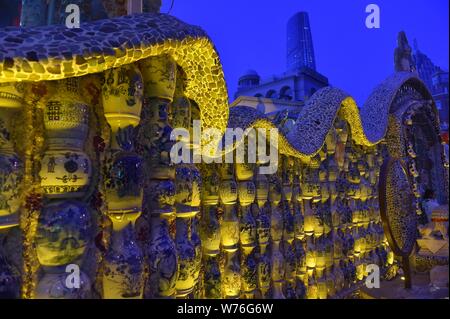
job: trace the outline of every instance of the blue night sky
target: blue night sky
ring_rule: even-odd
[[[393,54],[396,43],[397,32],[402,30],[406,32],[411,46],[415,37],[418,41],[419,49],[430,57],[434,63],[444,69],[448,70],[449,50],[449,22],[448,18],[449,0],[282,0],[273,1],[266,0],[175,0],[171,14],[186,22],[202,27],[213,40],[221,57],[230,96],[234,94],[239,76],[247,69],[256,69],[262,78],[284,72],[286,61],[286,25],[289,18],[298,11],[307,11],[309,14],[316,58],[317,70],[329,78],[331,85],[341,88],[351,94],[361,106],[374,87],[393,72]],[[380,6],[381,29],[366,29],[365,24],[366,15],[365,8],[372,2]],[[172,0],[163,0],[162,12],[167,12]]]

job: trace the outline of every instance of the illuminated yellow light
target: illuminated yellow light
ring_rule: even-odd
[[[50,57],[45,63],[49,65],[44,73],[34,73],[26,74],[29,78],[33,77],[39,81],[54,80],[60,80],[66,78],[82,76],[97,73],[139,61],[149,57],[167,54],[173,58],[183,69],[188,80],[185,90],[185,96],[193,100],[199,105],[201,112],[201,123],[203,131],[209,128],[215,128],[223,133],[226,129],[229,115],[228,94],[220,59],[211,41],[207,38],[199,38],[187,37],[182,40],[168,39],[148,47],[143,47],[138,50],[128,49],[128,53],[120,57],[106,56],[104,63],[92,63],[77,65],[75,57],[65,63],[72,63],[73,72],[66,74],[62,71],[55,73],[50,73],[51,66],[59,67],[62,63],[60,59]],[[0,72],[0,83],[21,81],[21,77],[17,76],[15,72],[22,72],[13,68],[12,72]],[[34,71],[43,61],[28,61]],[[14,65],[21,65],[21,58],[13,58],[18,61]],[[206,144],[208,140],[204,139],[202,144]]]

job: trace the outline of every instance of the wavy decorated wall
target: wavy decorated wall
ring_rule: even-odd
[[[212,42],[202,30],[165,14],[138,14],[82,24],[80,29],[68,29],[59,25],[27,28],[7,28],[0,30],[0,240],[0,279],[0,297],[27,298],[346,298],[365,281],[367,264],[376,264],[381,268],[384,280],[391,279],[413,251],[416,238],[419,190],[416,162],[420,155],[412,142],[419,122],[429,128],[428,140],[436,145],[433,183],[442,203],[448,203],[448,167],[441,149],[435,104],[423,83],[411,72],[396,72],[378,86],[360,110],[350,95],[333,87],[322,88],[308,100],[291,132],[278,135],[278,171],[271,175],[259,174],[262,163],[222,163],[172,164],[170,154],[174,142],[170,137],[173,128],[183,128],[193,133],[192,120],[200,120],[202,129],[215,128],[224,133],[226,128],[269,129],[277,127],[268,118],[249,107],[228,107],[228,97],[220,60]],[[179,140],[194,152],[211,142],[211,136],[196,141],[188,138]],[[71,267],[79,268],[80,285],[67,280]],[[236,141],[230,152],[241,150],[240,143],[248,150],[248,141]]]

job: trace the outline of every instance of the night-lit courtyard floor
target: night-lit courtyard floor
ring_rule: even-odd
[[[360,297],[363,299],[440,299],[449,298],[449,291],[448,287],[439,289],[434,288],[430,286],[429,274],[413,274],[412,281],[413,288],[408,290],[404,289],[404,282],[399,276],[391,281],[382,281],[379,289],[369,289],[365,287],[360,290]]]

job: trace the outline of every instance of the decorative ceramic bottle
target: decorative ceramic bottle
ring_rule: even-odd
[[[257,286],[257,264],[255,254],[255,248],[257,244],[256,232],[257,230],[256,221],[253,215],[252,207],[256,197],[256,191],[255,184],[253,181],[254,167],[242,164],[235,164],[236,176],[239,182],[238,187],[238,196],[240,211],[240,241],[241,263],[241,275],[242,293],[246,299],[253,299],[254,297]]]
[[[219,265],[220,253],[220,245],[221,239],[220,224],[218,218],[219,191],[220,177],[215,164],[204,164],[202,167],[202,176],[203,186],[201,190],[203,207],[200,228],[200,234],[202,242],[203,267],[204,271],[204,297],[210,299],[218,299],[222,298],[222,279]]]
[[[41,179],[41,185],[45,193],[48,198],[79,198],[86,194],[91,177],[92,171],[91,163],[89,158],[82,149],[88,133],[88,106],[80,95],[80,87],[78,78],[69,78],[58,81],[55,92],[47,101],[45,105],[44,116],[44,123],[46,134],[47,148],[41,162],[41,170],[39,174]]]
[[[111,148],[115,150],[123,148],[119,144],[117,134],[120,129],[124,129],[129,126],[135,127],[139,124],[143,101],[143,80],[142,75],[136,64],[129,64],[117,68],[113,68],[105,71],[102,77],[102,94],[104,113],[106,119],[111,128]]]
[[[175,245],[169,233],[169,229],[167,217],[163,215],[153,214],[150,218],[150,223],[151,227],[150,234],[150,244],[147,250],[147,261],[149,269],[149,275],[145,287],[145,298],[174,298],[176,291],[177,271],[178,263],[176,249]]]
[[[175,181],[175,167],[171,165],[170,152],[174,143],[170,138],[172,129],[169,123],[169,105],[173,100],[176,83],[177,66],[174,60],[166,55],[148,57],[138,62],[143,77],[144,87],[144,102],[141,114],[141,120],[136,129],[135,140],[136,152],[143,157],[144,182],[143,216],[150,225],[150,242],[146,252],[149,274],[145,286],[145,298],[174,298],[176,291],[175,287],[177,278],[177,254],[176,247],[169,233],[168,219],[174,217],[176,192]]]
[[[20,294],[21,280],[19,271],[10,263],[6,257],[7,255],[3,246],[4,240],[4,236],[7,236],[7,231],[3,230],[3,232],[0,232],[0,244],[1,242],[0,248],[0,299],[20,299]]]
[[[240,265],[238,247],[240,234],[239,219],[237,215],[236,202],[237,204],[238,194],[237,185],[235,181],[234,168],[232,164],[222,164],[221,169],[221,175],[222,181],[220,185],[219,193],[221,202],[224,212],[223,218],[221,224],[221,244],[224,251],[226,263],[225,261],[223,276],[223,292],[226,298],[239,298],[241,286]]]
[[[111,235],[111,242],[108,250],[104,258],[103,293],[103,298],[108,299],[141,299],[143,295],[144,258],[141,250],[136,241],[134,229],[134,224],[141,212],[126,212],[121,214],[113,213],[107,214],[112,221],[113,229]]]
[[[142,176],[142,159],[134,150],[134,129],[139,123],[143,100],[143,80],[140,72],[136,65],[131,64],[107,70],[102,77],[102,97],[105,117],[111,129],[111,136],[110,147],[105,157],[104,173],[105,193],[108,215],[112,222],[111,244],[108,248],[105,258],[105,268],[103,282],[104,293],[103,297],[107,299],[143,298],[144,265],[143,254],[136,242],[134,226],[135,222],[142,212],[143,189]]]
[[[178,277],[176,282],[177,298],[186,298],[193,290],[195,283],[195,272],[196,268],[195,261],[195,248],[189,236],[190,220],[187,218],[178,218],[176,220],[176,237],[175,242],[177,250],[178,262]]]
[[[21,203],[20,199],[21,187],[21,182],[24,174],[22,162],[17,154],[15,153],[12,138],[12,132],[11,128],[13,119],[23,105],[23,100],[25,88],[23,82],[16,82],[14,83],[0,83],[0,229],[13,226],[18,224],[18,217],[17,213]]]
[[[198,262],[201,260],[201,255],[197,256],[195,247],[191,237],[192,227],[192,221],[199,212],[200,206],[201,182],[200,173],[193,164],[179,164],[176,169],[176,209],[177,213],[176,222],[176,243],[178,258],[178,277],[176,286],[177,292],[177,298],[184,298],[192,292],[197,279]]]
[[[270,241],[270,219],[268,199],[269,187],[269,183],[265,175],[259,174],[257,173],[259,166],[256,166],[255,171],[256,201],[257,205],[253,206],[255,211],[254,215],[256,219],[258,248],[258,264],[257,268],[258,286],[262,298],[267,298],[269,293],[271,268],[268,246]]]
[[[36,251],[38,260],[44,273],[35,288],[34,297],[40,299],[54,298],[69,299],[89,298],[91,292],[91,288],[89,279],[82,270],[81,259],[91,238],[91,219],[89,211],[86,205],[81,202],[72,200],[54,201],[44,207],[39,217],[38,221],[36,239]],[[67,266],[72,264],[76,267],[80,274],[80,286],[68,286],[66,282],[67,276]]]

